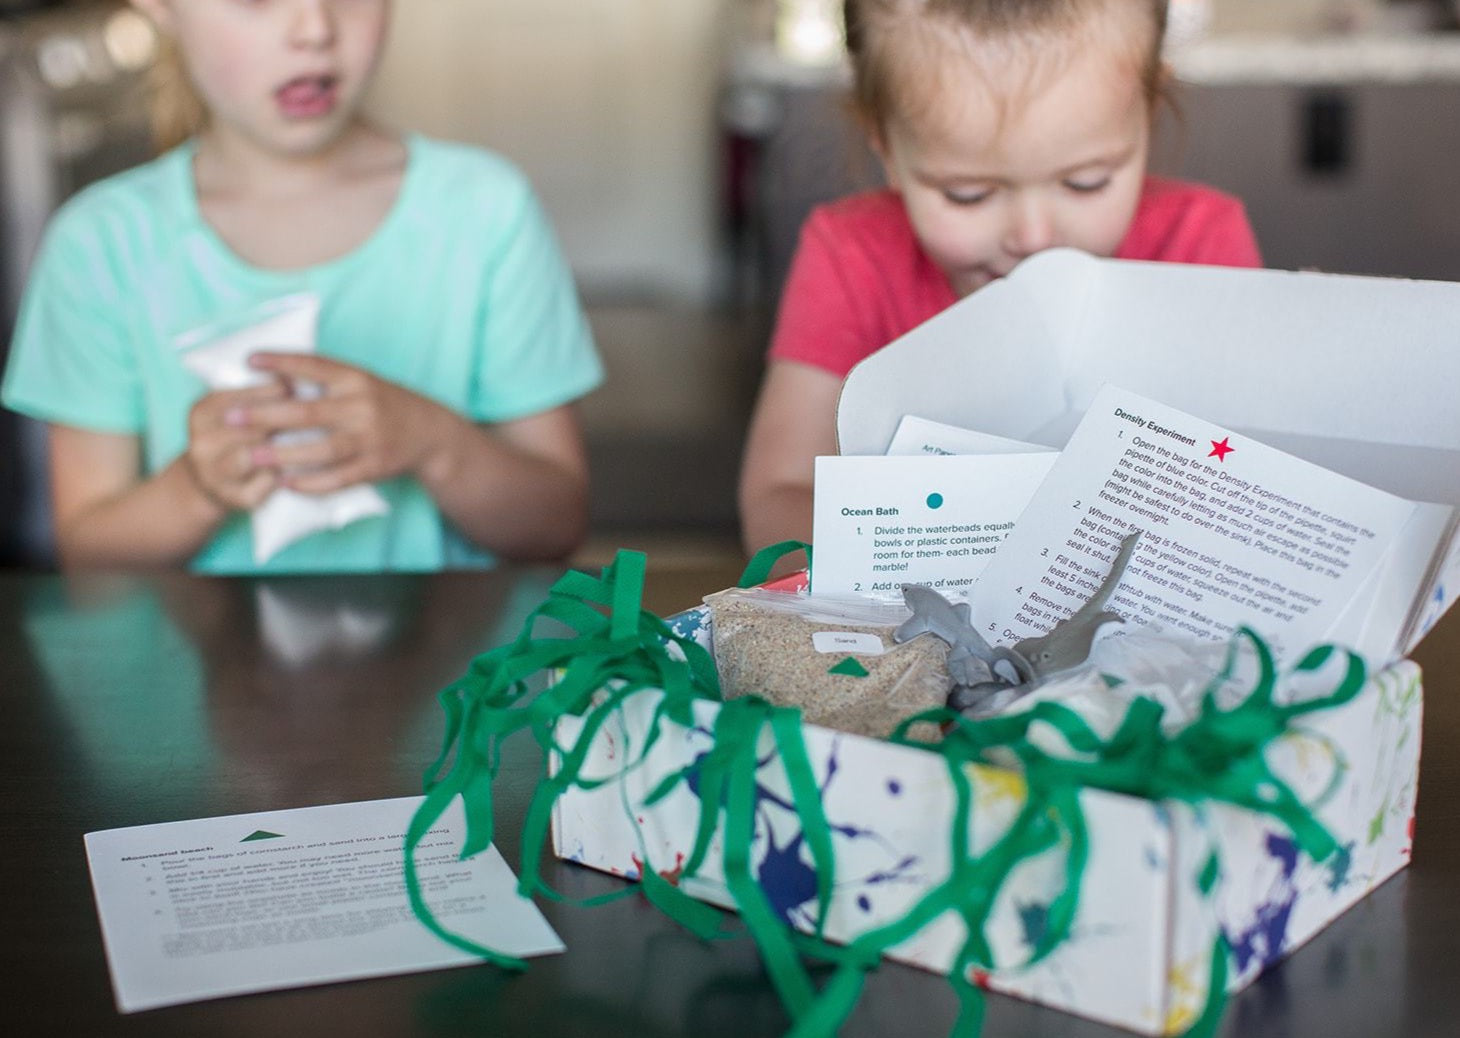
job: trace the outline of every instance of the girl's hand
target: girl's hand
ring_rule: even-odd
[[[287,435],[273,439],[254,452],[255,459],[277,471],[284,485],[304,493],[326,493],[359,483],[378,481],[404,475],[421,476],[442,436],[443,421],[451,415],[442,405],[365,371],[336,360],[312,354],[257,353],[250,359],[254,368],[277,375],[283,383],[296,384],[304,391],[246,406],[244,419],[250,428],[264,429],[268,434],[310,433],[295,440]]]
[[[199,399],[190,410],[188,446],[183,460],[196,485],[213,503],[226,511],[249,510],[261,503],[280,483],[279,473],[272,463],[267,444],[268,430],[249,422],[247,417],[255,408],[283,400],[287,394],[287,386],[275,379],[264,385],[238,390],[212,392]]]

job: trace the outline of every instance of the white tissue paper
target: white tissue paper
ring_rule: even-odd
[[[1232,644],[1196,639],[1183,633],[1146,628],[1097,639],[1085,664],[1050,677],[1005,711],[1015,715],[1045,701],[1059,702],[1075,711],[1102,740],[1111,738],[1123,720],[1134,696],[1155,700],[1163,709],[1161,728],[1169,738],[1198,719],[1207,693],[1212,692],[1217,707],[1224,711],[1233,709],[1249,695],[1257,679],[1258,662],[1249,644],[1240,640]],[[1295,701],[1312,691],[1300,675],[1289,675],[1275,695],[1279,702]],[[1031,729],[1031,740],[1051,754],[1058,755],[1056,743],[1040,737],[1044,733]]]
[[[204,381],[210,390],[233,390],[261,384],[270,376],[249,367],[248,359],[254,352],[314,352],[320,300],[312,294],[298,294],[271,300],[252,311],[241,327],[232,326],[221,334],[217,325],[181,335],[176,342],[184,367]],[[341,528],[357,519],[387,514],[389,505],[373,485],[359,484],[326,494],[304,494],[283,487],[276,490],[251,513],[254,562],[261,564],[299,538],[318,531]],[[299,442],[319,434],[307,430],[275,437],[278,443]],[[295,384],[295,395],[306,398],[319,395],[319,387],[311,384]]]

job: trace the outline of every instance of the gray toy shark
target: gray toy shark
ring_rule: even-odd
[[[1081,665],[1088,657],[1096,634],[1106,622],[1125,622],[1122,616],[1104,607],[1120,582],[1141,534],[1141,530],[1134,530],[1122,539],[1120,548],[1105,579],[1090,599],[1068,618],[1059,622],[1046,634],[1022,640],[1014,645],[1012,651],[1026,661],[1035,678]]]
[[[947,665],[954,687],[949,697],[949,708],[971,715],[986,715],[998,712],[1031,689],[1041,678],[1085,663],[1100,627],[1109,622],[1125,622],[1121,616],[1105,607],[1120,582],[1142,532],[1134,530],[1123,539],[1108,574],[1091,598],[1069,617],[1055,624],[1046,634],[1022,640],[1011,648],[991,646],[973,626],[968,603],[954,604],[928,586],[902,584],[903,596],[913,615],[894,632],[894,640],[900,643],[929,632],[950,645]]]
[[[932,633],[951,647],[946,660],[949,674],[957,686],[969,686],[992,679],[995,659],[994,650],[972,625],[969,604],[964,602],[953,604],[937,592],[923,585],[902,584],[903,599],[914,614],[894,631],[893,640],[901,644],[925,633]]]

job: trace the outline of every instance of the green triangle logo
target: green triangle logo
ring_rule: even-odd
[[[863,678],[868,677],[869,673],[863,665],[853,657],[849,656],[829,669],[827,673]]]
[[[245,842],[283,838],[283,835],[263,830],[257,830],[252,833],[241,840],[240,842]]]

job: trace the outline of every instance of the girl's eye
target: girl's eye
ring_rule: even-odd
[[[1065,187],[1074,192],[1082,194],[1089,194],[1099,192],[1108,186],[1112,180],[1108,175],[1099,177],[1092,177],[1071,179],[1064,182]]]
[[[979,204],[988,199],[992,193],[990,189],[944,189],[942,193],[946,201],[958,206],[971,206]]]

